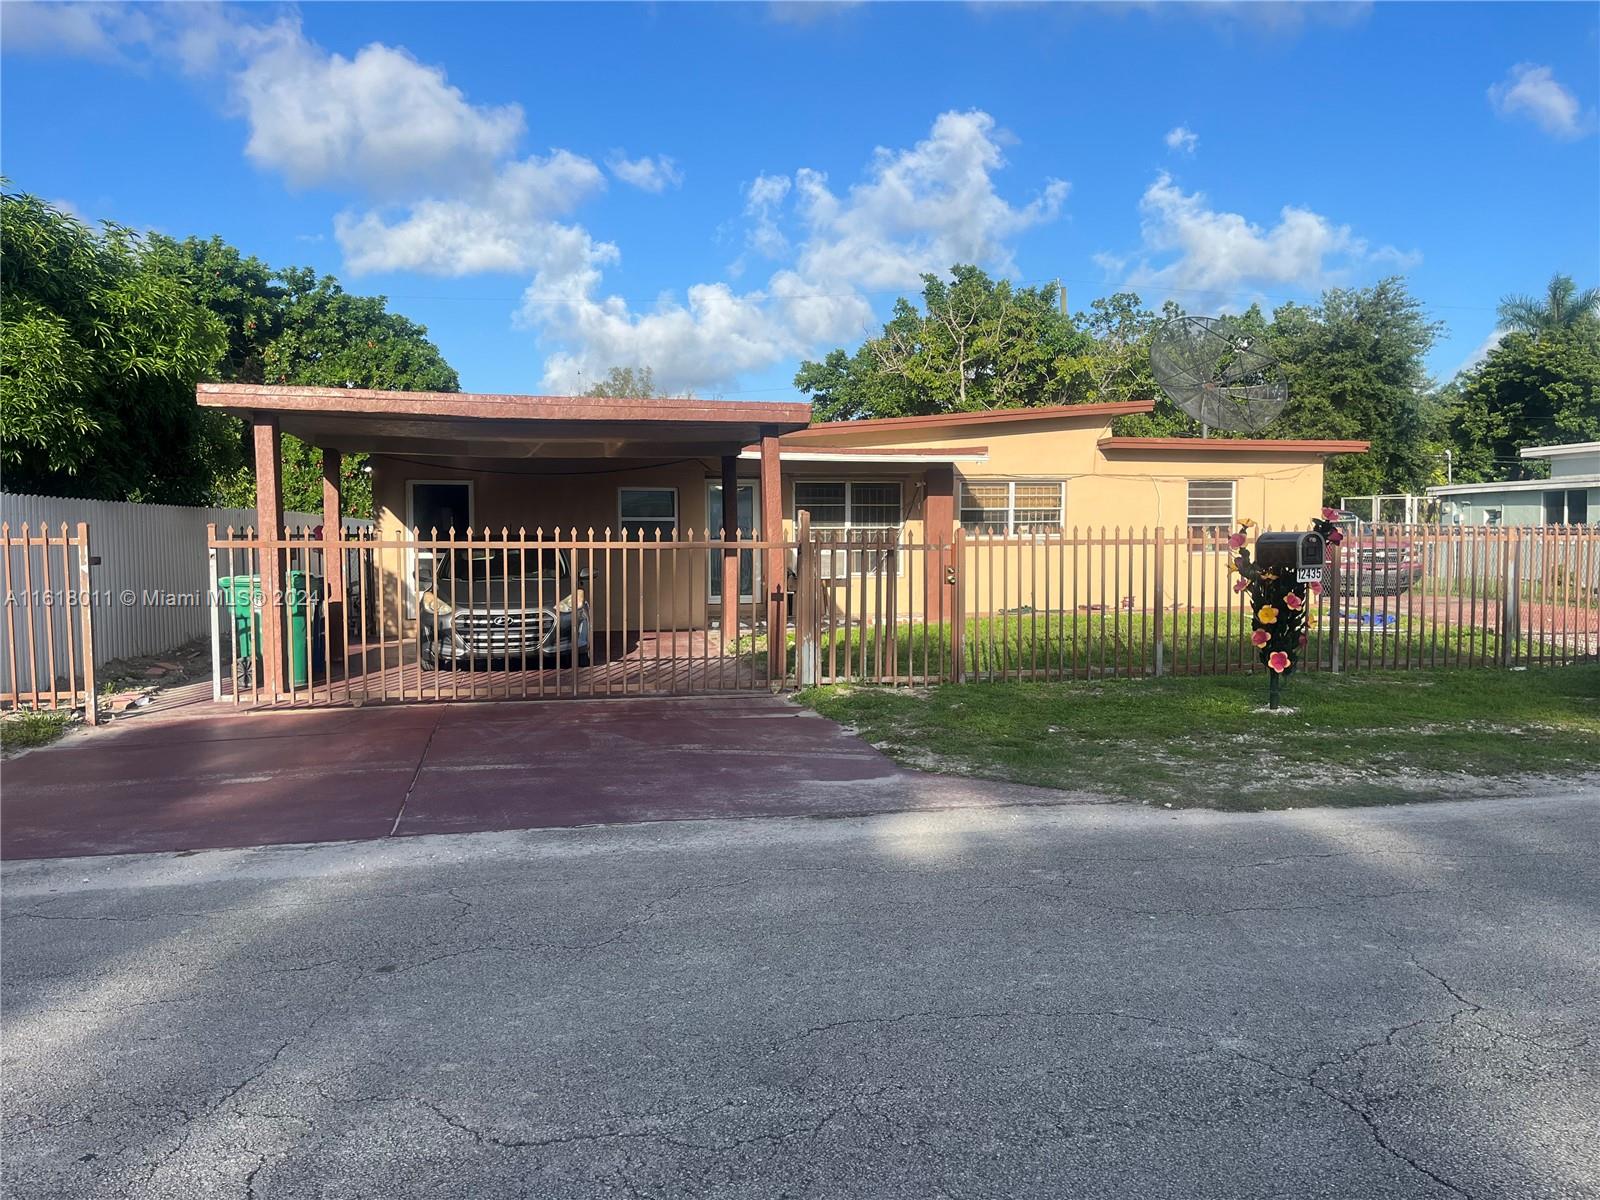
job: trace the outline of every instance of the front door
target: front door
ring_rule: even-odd
[[[433,541],[435,529],[439,539],[448,539],[453,528],[457,537],[463,536],[473,521],[471,481],[413,481],[408,482],[407,531],[417,529],[419,542]],[[435,570],[435,553],[430,549],[420,548],[414,551],[407,608],[409,616],[416,616],[417,597],[432,586]]]

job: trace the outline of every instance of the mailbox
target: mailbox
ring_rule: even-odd
[[[1314,532],[1277,532],[1261,534],[1256,541],[1255,560],[1259,567],[1293,571],[1296,582],[1321,581],[1325,560],[1325,540],[1322,534]]]

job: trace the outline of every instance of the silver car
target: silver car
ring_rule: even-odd
[[[551,657],[587,666],[591,659],[591,613],[580,589],[586,589],[588,572],[582,569],[574,579],[566,553],[553,548],[523,551],[476,548],[455,550],[437,559],[434,580],[420,598],[422,666],[502,661],[518,666],[525,657],[532,667]]]

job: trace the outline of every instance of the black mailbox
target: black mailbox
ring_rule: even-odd
[[[1275,532],[1261,534],[1256,541],[1256,563],[1263,567],[1289,568],[1298,571],[1323,568],[1325,561],[1325,540],[1322,534],[1315,532]]]

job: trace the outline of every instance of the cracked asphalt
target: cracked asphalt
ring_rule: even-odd
[[[833,819],[720,820],[15,863],[4,870],[4,1188],[13,1197],[1341,1197],[1600,1197],[1600,790],[1525,799],[1241,816],[1100,805],[966,809]]]

